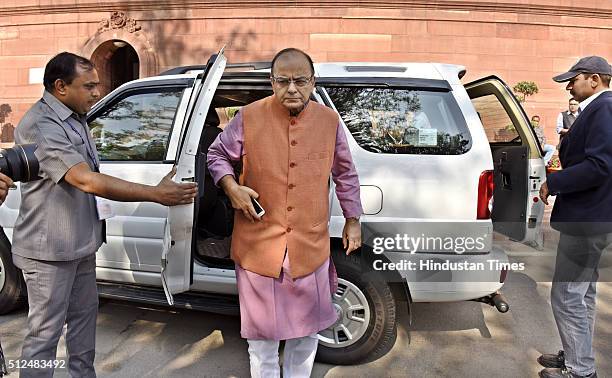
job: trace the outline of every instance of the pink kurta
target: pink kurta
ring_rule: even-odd
[[[286,253],[279,278],[264,276],[244,269],[236,263],[236,273],[240,304],[241,324],[241,337],[249,339],[282,340],[302,337],[324,330],[336,322],[337,314],[332,304],[331,298],[337,287],[337,276],[333,263],[330,258],[312,273],[294,280],[291,276],[288,256]],[[336,185],[336,193],[345,218],[356,217],[362,213],[359,191],[359,183],[344,130],[340,124],[337,132],[332,177]],[[243,120],[240,111],[230,122],[208,150],[208,167],[216,185],[224,175],[235,175],[231,163],[239,161],[244,152],[243,147]]]
[[[291,277],[289,259],[286,253],[279,279],[260,275],[243,269],[236,263],[236,272],[240,303],[241,325],[241,337],[248,339],[283,340],[302,337],[324,330],[336,322],[338,316],[332,304],[331,298],[337,287],[337,277],[333,263],[329,259],[314,272],[294,280]]]

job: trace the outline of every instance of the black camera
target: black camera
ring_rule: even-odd
[[[16,145],[10,148],[4,149],[0,149],[0,172],[11,178],[15,182],[26,182],[41,179],[38,175],[39,171],[39,163],[34,153],[37,148],[37,144],[24,144],[20,145]]]

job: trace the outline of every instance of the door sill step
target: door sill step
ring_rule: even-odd
[[[169,307],[176,307],[196,310],[227,315],[239,315],[239,305],[237,296],[219,294],[201,293],[190,292],[173,295],[175,306],[170,306],[167,301],[164,292],[162,288],[147,287],[107,282],[97,282],[98,292],[100,297],[141,303],[152,304]]]

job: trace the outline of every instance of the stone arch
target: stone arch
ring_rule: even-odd
[[[100,81],[100,92],[103,97],[105,95],[122,84],[140,77],[140,64],[137,52],[133,47],[124,41],[120,40],[111,40],[103,43],[95,50],[90,58],[97,69]]]
[[[90,58],[94,57],[96,50],[105,44],[108,45],[118,41],[131,46],[135,51],[138,57],[139,65],[138,78],[153,76],[158,74],[158,61],[155,49],[141,29],[134,20],[126,18],[124,13],[120,12],[113,12],[110,19],[101,21],[99,30],[80,48],[80,54],[85,57]]]

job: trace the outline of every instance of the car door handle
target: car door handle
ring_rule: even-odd
[[[195,177],[184,177],[186,178],[181,178],[181,181],[184,182],[195,182]]]

